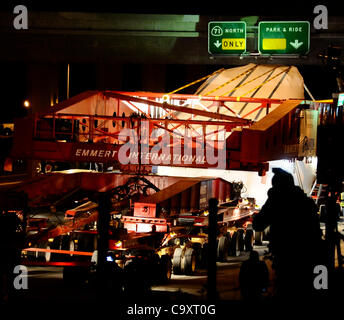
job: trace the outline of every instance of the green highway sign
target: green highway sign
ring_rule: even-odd
[[[211,21],[208,25],[208,52],[213,55],[220,54],[243,54],[246,50],[246,22],[242,21],[230,22],[232,21]]]
[[[310,23],[307,21],[263,21],[259,23],[258,32],[258,49],[261,54],[299,54],[304,55],[308,53],[310,46]]]

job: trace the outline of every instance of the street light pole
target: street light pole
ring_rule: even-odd
[[[70,65],[68,62],[67,67],[67,99],[69,99],[69,95],[70,79]]]

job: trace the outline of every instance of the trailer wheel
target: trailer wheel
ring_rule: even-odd
[[[262,233],[262,240],[269,241],[270,237],[270,226],[268,226]]]
[[[96,234],[93,239],[93,244],[94,250],[97,250],[98,246],[98,238]]]
[[[218,241],[217,250],[217,260],[220,261],[226,261],[227,257],[228,249],[228,240],[225,236],[221,236]]]
[[[236,257],[240,256],[240,237],[243,235],[236,231],[233,235],[231,240],[230,247],[231,256],[235,256]]]
[[[85,234],[80,234],[78,238],[77,249],[79,251],[91,251],[95,250],[94,245],[94,240],[92,236],[93,235]]]
[[[76,250],[75,246],[76,248],[74,240],[71,239],[69,243],[69,251],[76,251],[75,248]],[[73,255],[71,252],[70,256],[72,257]]]
[[[262,236],[263,236],[262,232],[258,231],[255,231],[254,242],[255,245],[261,246],[262,244]]]
[[[46,262],[50,262],[51,260],[51,252],[45,252],[45,260]],[[50,250],[52,248],[48,245],[47,245],[46,249]]]
[[[196,257],[196,265],[199,266],[201,265],[201,260],[202,252],[201,254],[202,248],[202,247],[201,243],[194,243],[193,242],[192,247],[194,250]]]
[[[51,257],[51,253],[49,252],[38,252],[38,254],[37,256],[39,261],[48,262],[49,262]],[[50,245],[49,247],[48,242],[41,242],[38,247],[41,249],[50,249]]]
[[[174,251],[172,262],[173,274],[180,274],[181,272],[181,264],[183,249],[181,248],[176,248]]]
[[[208,244],[206,243],[204,243],[200,251],[200,257],[199,259],[201,268],[205,268],[207,267],[208,257]]]
[[[69,244],[71,237],[68,235],[63,235],[61,238],[60,246],[61,250],[69,250]]]
[[[249,230],[246,230],[244,242],[245,246],[245,251],[247,251],[247,252],[252,250],[253,248],[253,241],[254,243],[253,234],[253,230],[251,229],[247,229]]]
[[[92,266],[96,266],[98,262],[98,251],[96,250],[92,253],[91,260],[91,264]]]
[[[239,251],[242,252],[244,251],[244,230],[242,229],[238,229],[238,241]]]
[[[27,257],[29,261],[33,261],[37,260],[38,256],[38,252],[36,251],[27,251]]]
[[[161,281],[164,283],[168,282],[171,278],[172,272],[172,264],[170,256],[166,254],[166,255],[161,256],[161,262],[160,260],[161,268]]]
[[[187,275],[190,275],[194,273],[196,269],[197,258],[195,252],[193,248],[187,248],[183,257],[182,256],[181,264],[181,268],[183,273]]]
[[[60,250],[61,248],[61,237],[59,236],[54,238],[53,242],[50,243],[50,247],[51,249],[55,249]],[[64,261],[62,260],[61,259],[61,254],[55,253],[50,253],[50,261]]]
[[[231,240],[232,236],[231,238],[231,233],[229,232],[227,232],[225,236],[227,239],[227,256],[231,255],[230,254],[230,246]]]

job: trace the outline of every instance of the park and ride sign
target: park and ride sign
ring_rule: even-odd
[[[263,21],[259,23],[258,32],[258,49],[261,54],[293,54],[304,55],[309,52],[310,44],[310,23],[307,21]]]
[[[305,55],[309,52],[310,46],[310,23],[307,21],[261,21],[258,26],[258,50],[261,55]],[[208,52],[212,55],[235,55],[250,54],[247,51],[247,27],[245,21],[212,21],[208,23]]]
[[[213,55],[220,54],[228,55],[229,54],[236,54],[236,55],[244,53],[246,50],[246,22],[242,21],[211,21],[208,25],[208,52]]]

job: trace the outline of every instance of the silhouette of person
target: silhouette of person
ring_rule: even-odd
[[[259,300],[263,298],[262,294],[266,291],[269,283],[269,274],[267,266],[264,261],[260,261],[258,252],[253,249],[250,253],[249,259],[243,262],[240,269],[239,278],[241,293],[244,300],[248,300],[255,301]]]
[[[317,263],[317,257],[321,239],[321,232],[318,214],[318,209],[314,201],[305,194],[299,187],[294,185],[294,181],[292,175],[279,168],[273,168],[272,188],[268,192],[268,198],[258,214],[253,218],[253,228],[257,231],[263,231],[266,227],[270,226],[270,245],[276,277],[275,292],[276,297],[301,297],[305,295],[314,293],[313,282],[314,275],[313,273],[314,267]]]

